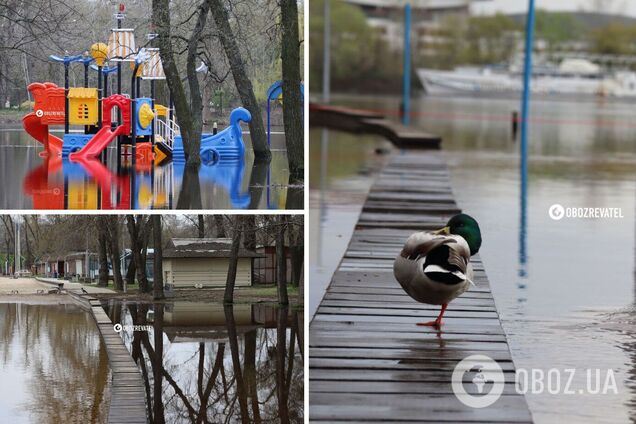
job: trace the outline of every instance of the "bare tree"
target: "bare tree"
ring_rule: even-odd
[[[301,85],[300,60],[300,49],[297,0],[280,0],[282,32],[281,42],[282,46],[281,50],[283,82],[282,88],[284,101],[283,106],[283,115],[287,153],[291,178],[295,181],[302,181],[304,172],[304,135],[302,119],[300,83]]]
[[[200,214],[199,216],[198,214],[198,227],[197,225],[198,233],[198,238],[205,238],[205,225],[204,216]]]
[[[98,237],[98,249],[99,271],[99,275],[98,286],[105,287],[108,285],[109,274],[108,263],[108,241],[107,218],[105,215],[99,215],[96,220]]]
[[[135,262],[140,291],[147,293],[152,291],[148,281],[146,273],[146,257],[147,249],[152,223],[150,217],[141,215],[134,216],[128,214],[126,217],[127,226],[130,238],[131,251],[132,255],[131,260]]]
[[[123,281],[121,273],[121,269],[120,258],[121,254],[120,245],[120,225],[118,216],[114,215],[105,215],[106,223],[106,228],[108,232],[109,251],[113,273],[114,286],[116,290],[123,290]]]
[[[162,251],[162,219],[161,215],[154,214],[156,215],[152,215],[153,236],[154,256],[153,267],[154,273],[153,288],[154,286],[153,296],[155,300],[160,300],[164,298],[164,290],[163,275],[162,260],[163,256]]]
[[[286,266],[285,243],[285,239],[286,217],[283,215],[279,215],[277,219],[276,238],[276,277],[278,297],[279,303],[283,305],[288,305],[289,301],[288,298],[286,276]]]
[[[195,27],[188,40],[187,77],[190,99],[182,82],[175,58],[171,32],[172,27],[169,0],[152,0],[152,23],[158,35],[157,43],[159,48],[167,83],[174,102],[178,123],[181,129],[181,133],[188,166],[197,168],[200,164],[200,138],[202,131],[202,103],[199,84],[196,73],[196,55],[199,39],[206,22],[209,6],[208,2],[202,2],[197,9],[197,19]]]
[[[238,257],[239,253],[243,222],[243,217],[237,214],[234,218],[234,222],[230,257],[225,289],[224,296],[224,304],[232,304],[238,264]]]
[[[266,141],[266,135],[262,117],[261,110],[254,94],[252,83],[248,77],[245,64],[242,57],[235,37],[230,24],[230,20],[228,12],[222,0],[207,0],[209,7],[217,28],[217,33],[229,61],[235,84],[242,102],[246,108],[250,111],[252,118],[249,124],[251,139],[256,159],[271,159],[271,153]]]

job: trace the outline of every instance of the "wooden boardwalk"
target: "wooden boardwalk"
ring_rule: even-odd
[[[106,348],[111,370],[111,392],[108,419],[108,424],[144,424],[148,423],[144,386],[140,371],[119,334],[114,331],[114,324],[104,311],[99,300],[91,296],[70,292],[66,292],[72,297],[90,310],[95,320]]]
[[[388,421],[395,422],[532,422],[525,398],[514,391],[514,366],[482,263],[477,256],[473,258],[476,287],[451,303],[445,315],[441,334],[434,329],[414,326],[416,322],[433,320],[439,312],[439,307],[417,303],[406,294],[393,277],[392,265],[406,238],[414,231],[440,228],[459,210],[453,198],[444,154],[440,151],[408,150],[394,153],[372,187],[347,250],[310,325],[310,354],[309,415],[311,421],[348,422]],[[472,354],[485,354],[497,361],[505,373],[504,395],[489,407],[476,409],[463,405],[454,395],[450,382],[453,369],[460,360]]]

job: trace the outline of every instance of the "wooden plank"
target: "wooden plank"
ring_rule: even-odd
[[[309,420],[317,422],[430,422],[483,423],[487,422],[530,423],[532,419],[524,397],[514,390],[514,366],[483,265],[478,255],[471,258],[476,286],[449,305],[442,330],[415,326],[417,322],[432,320],[438,314],[439,306],[419,304],[409,297],[394,279],[392,267],[395,256],[399,253],[407,237],[413,232],[440,228],[458,211],[450,187],[450,178],[441,152],[408,151],[390,158],[372,186],[347,249],[310,326]],[[488,355],[498,363],[504,372],[504,394],[491,406],[478,409],[467,407],[455,397],[450,383],[453,370],[459,361],[473,354]],[[475,393],[476,385],[464,386],[471,393]]]

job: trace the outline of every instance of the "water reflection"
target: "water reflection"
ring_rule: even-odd
[[[150,332],[121,332],[125,343],[139,367],[144,380],[150,423],[176,422],[263,422],[302,423],[304,414],[303,392],[302,312],[258,304],[227,306],[212,304],[181,302],[166,304],[127,304],[112,301],[104,306],[112,320],[123,324],[152,325]]]
[[[23,423],[48,423],[77,422],[87,423],[106,422],[110,385],[108,358],[93,318],[88,313],[74,305],[40,305],[0,303],[0,422],[16,424]]]
[[[187,172],[183,163],[173,162],[157,165],[138,161],[133,170],[128,157],[124,154],[120,163],[117,159],[117,148],[109,148],[103,158],[103,162],[99,160],[88,160],[73,162],[56,157],[39,157],[38,152],[41,148],[18,131],[0,129],[0,179],[8,183],[0,186],[0,208],[11,209],[190,209],[278,209],[291,208],[302,209],[302,184],[290,184],[286,153],[284,149],[276,148],[285,139],[274,140],[271,162],[261,163],[255,161],[251,152],[247,151],[243,160],[226,160],[201,165],[199,172]]]

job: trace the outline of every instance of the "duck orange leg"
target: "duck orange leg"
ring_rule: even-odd
[[[437,318],[433,321],[427,322],[418,323],[415,325],[422,326],[430,326],[434,327],[439,328],[441,327],[442,319],[444,313],[448,305],[448,304],[444,303],[446,304],[442,304],[440,313]]]

